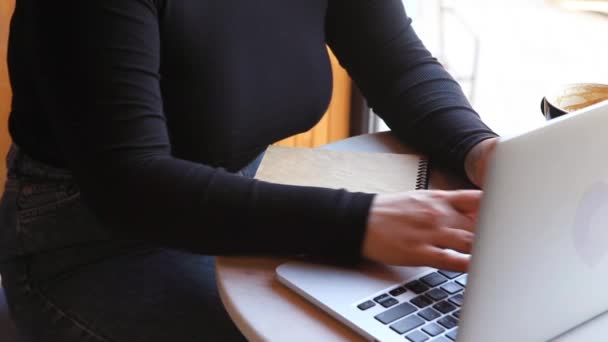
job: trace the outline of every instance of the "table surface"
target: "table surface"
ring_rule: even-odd
[[[284,286],[275,277],[275,268],[290,259],[263,257],[218,257],[216,263],[217,282],[222,300],[228,312],[238,327],[248,340],[253,341],[269,340],[274,341],[362,341],[363,339],[344,325]],[[354,137],[326,145],[320,148],[368,152],[409,153],[415,152],[398,142],[390,133],[385,132]],[[465,185],[460,181],[434,170],[430,180],[431,187],[445,189]]]

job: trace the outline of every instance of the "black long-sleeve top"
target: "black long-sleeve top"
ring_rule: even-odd
[[[63,0],[18,0],[11,25],[9,48],[9,69],[14,95],[9,129],[16,144],[33,158],[73,171],[86,203],[112,231],[174,247],[207,254],[248,253],[308,253],[358,259],[373,195],[337,190],[279,185],[240,177],[224,170],[238,170],[274,141],[311,128],[323,115],[330,99],[332,79],[326,44],[330,46],[371,104],[399,137],[453,168],[461,170],[466,153],[479,141],[495,135],[471,108],[458,85],[428,52],[415,34],[399,0]]]

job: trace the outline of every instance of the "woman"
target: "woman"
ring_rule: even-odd
[[[215,288],[211,255],[252,253],[281,255],[308,254],[353,263],[365,258],[380,262],[466,270],[468,258],[444,252],[444,247],[468,253],[480,194],[476,191],[428,192],[376,195],[318,188],[275,185],[250,179],[266,147],[274,141],[311,128],[325,111],[331,94],[331,72],[325,44],[330,46],[375,109],[403,142],[413,145],[456,172],[464,172],[479,186],[496,137],[468,104],[459,86],[426,50],[413,31],[399,0],[253,0],[110,0],[70,1],[18,0],[11,26],[9,64],[14,96],[9,126],[15,145],[9,155],[9,176],[1,207],[2,277],[13,316],[25,341],[164,341],[237,340],[242,338],[223,310]]]

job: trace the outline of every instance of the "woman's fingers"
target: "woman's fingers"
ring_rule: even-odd
[[[441,248],[428,246],[421,255],[424,261],[424,264],[434,268],[449,270],[451,271],[466,272],[468,268],[470,260],[470,256],[456,253]]]
[[[449,191],[445,192],[445,200],[456,210],[464,214],[477,213],[479,210],[482,195],[482,191],[476,190],[459,190],[457,191]]]
[[[420,227],[435,228],[448,226],[449,227],[473,231],[475,222],[474,218],[477,217],[481,196],[481,191],[475,190],[441,191],[432,190],[430,191],[417,191],[409,194],[409,199],[403,202],[403,209],[401,209],[404,214],[409,212],[409,218],[411,223]]]
[[[451,208],[447,208],[444,212],[444,216],[440,223],[439,228],[448,227],[455,229],[471,232],[474,230],[474,221],[473,216],[464,214]]]
[[[470,254],[473,244],[474,238],[474,234],[466,230],[456,229],[444,227],[439,229],[433,234],[431,243],[435,246],[442,248],[447,248],[461,253]]]
[[[462,190],[458,191],[454,191],[444,192],[442,195],[447,207],[443,211],[444,218],[440,223],[442,227],[448,227],[467,230],[473,232],[476,218],[478,215],[482,192],[475,190]]]
[[[431,197],[425,198],[425,202],[418,205],[418,208],[411,210],[412,214],[410,217],[412,223],[422,228],[433,229],[447,226],[449,227],[463,229],[471,231],[474,224],[473,217],[470,213],[464,213],[456,209],[446,200],[442,198],[436,198]],[[441,196],[443,195],[437,194],[434,196]],[[403,209],[408,210],[408,208]]]

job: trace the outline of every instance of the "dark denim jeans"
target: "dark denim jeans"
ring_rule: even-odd
[[[8,178],[4,194],[0,203],[0,271],[11,313],[23,341],[65,342],[100,341],[132,342],[139,341],[240,341],[244,339],[223,308],[216,286],[213,257],[193,254],[164,248],[140,241],[119,240],[108,235],[96,218],[81,201],[79,189],[70,172],[37,162],[13,147],[8,157]],[[244,176],[253,176],[262,156],[238,173]]]

